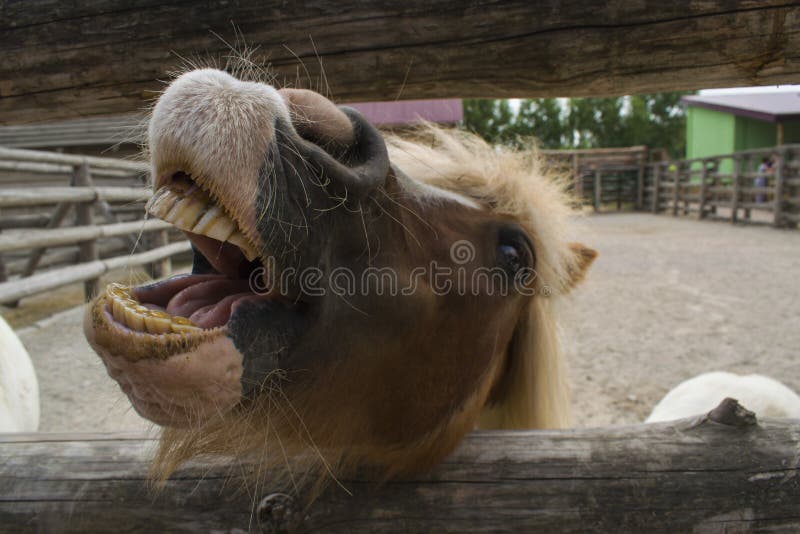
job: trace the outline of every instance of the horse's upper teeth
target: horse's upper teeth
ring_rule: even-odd
[[[160,188],[151,198],[148,202],[146,208],[149,214],[172,224],[178,228],[190,232],[207,236],[220,241],[227,241],[239,247],[247,259],[252,262],[258,255],[254,248],[242,232],[238,231],[236,223],[228,217],[220,207],[216,205],[210,197],[198,187],[184,189],[167,185]]]
[[[146,308],[138,302],[130,289],[119,284],[111,283],[106,288],[106,294],[112,314],[116,322],[123,324],[132,330],[154,334],[179,333],[187,333],[202,330],[188,319],[178,316],[172,316],[165,312]]]

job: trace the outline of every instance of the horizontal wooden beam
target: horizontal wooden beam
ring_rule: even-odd
[[[800,530],[800,473],[797,437],[800,433],[800,420],[767,420],[758,423],[736,405],[732,409],[716,410],[708,416],[671,423],[563,431],[479,432],[469,435],[459,449],[432,473],[381,484],[367,477],[332,483],[316,501],[305,507],[306,494],[272,483],[269,474],[260,473],[261,486],[229,477],[255,472],[255,466],[221,467],[198,463],[182,468],[156,496],[147,491],[146,472],[154,441],[130,436],[87,436],[7,435],[0,438],[0,523],[16,531],[100,532],[117,530],[159,532],[229,532],[266,531],[369,532],[382,531],[425,532],[505,531],[524,532],[733,532],[768,530],[792,532]]]
[[[613,95],[717,87],[800,82],[800,8],[797,2],[782,0],[640,0],[616,0],[594,5],[579,0],[451,1],[446,0],[289,2],[244,0],[238,2],[121,0],[96,0],[65,3],[58,0],[0,2],[0,124],[26,123],[142,110],[162,90],[169,73],[191,65],[220,64],[248,44],[256,67],[269,66],[269,78],[281,83],[318,88],[341,102],[427,98]]]
[[[53,289],[74,283],[97,278],[114,269],[125,267],[144,265],[190,251],[192,246],[189,241],[179,241],[140,253],[130,254],[123,254],[116,257],[97,260],[51,270],[25,278],[16,279],[0,283],[0,304],[8,303]]]
[[[171,224],[161,220],[151,219],[101,225],[77,226],[65,228],[37,229],[31,229],[24,232],[11,233],[0,235],[0,252],[5,252],[30,249],[34,248],[70,245],[83,241],[133,234],[139,235],[148,232],[173,228]]]
[[[128,174],[137,173],[144,173],[149,171],[149,164],[145,161],[130,161],[125,159],[102,157],[67,154],[44,151],[0,147],[0,161],[30,163],[79,166],[85,163],[93,170],[98,169],[109,169],[125,171],[129,171]]]
[[[56,186],[43,188],[8,188],[0,191],[0,207],[12,207],[39,206],[61,202],[93,202],[97,200],[104,200],[108,202],[124,202],[145,201],[152,195],[152,191],[148,188],[104,186],[78,187],[60,187]]]
[[[21,161],[4,161],[0,158],[0,172],[4,173],[0,176],[0,180],[6,181],[14,179],[16,173],[64,176],[71,176],[74,172],[74,167],[66,165],[58,165],[46,163],[32,163]],[[92,168],[92,177],[99,177],[122,178],[130,178],[136,175],[128,171],[122,170],[98,168]],[[140,171],[139,174],[144,174],[145,171]]]

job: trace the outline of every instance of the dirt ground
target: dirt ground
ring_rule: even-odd
[[[643,420],[662,395],[680,381],[709,370],[770,374],[800,392],[800,232],[738,226],[720,222],[698,222],[691,219],[626,213],[587,217],[581,239],[601,252],[586,283],[563,304],[563,330],[571,366],[576,425],[583,426],[636,423]],[[40,381],[43,431],[103,431],[147,429],[151,426],[135,414],[82,337],[80,309],[69,309],[17,331],[33,358]],[[20,326],[19,312],[7,311],[2,315],[17,313],[16,325]]]

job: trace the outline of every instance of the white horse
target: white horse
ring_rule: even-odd
[[[30,432],[38,430],[39,420],[39,396],[38,383],[32,362],[26,350],[15,333],[5,321],[0,316],[0,432]]]
[[[785,385],[771,378],[757,374],[747,375],[739,375],[727,372],[709,372],[684,381],[668,392],[655,407],[646,422],[668,421],[706,413],[712,410],[726,397],[734,398],[743,406],[758,416],[784,418],[800,418],[800,396]]]

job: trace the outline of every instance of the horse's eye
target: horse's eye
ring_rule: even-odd
[[[508,226],[500,229],[498,237],[497,252],[497,264],[512,276],[516,275],[520,271],[525,268],[530,268],[534,267],[534,261],[533,250],[529,240],[524,231],[517,227],[513,226]]]
[[[521,252],[518,247],[512,244],[500,244],[498,247],[498,253],[500,266],[507,270],[512,274],[517,272],[524,267],[524,260]]]

